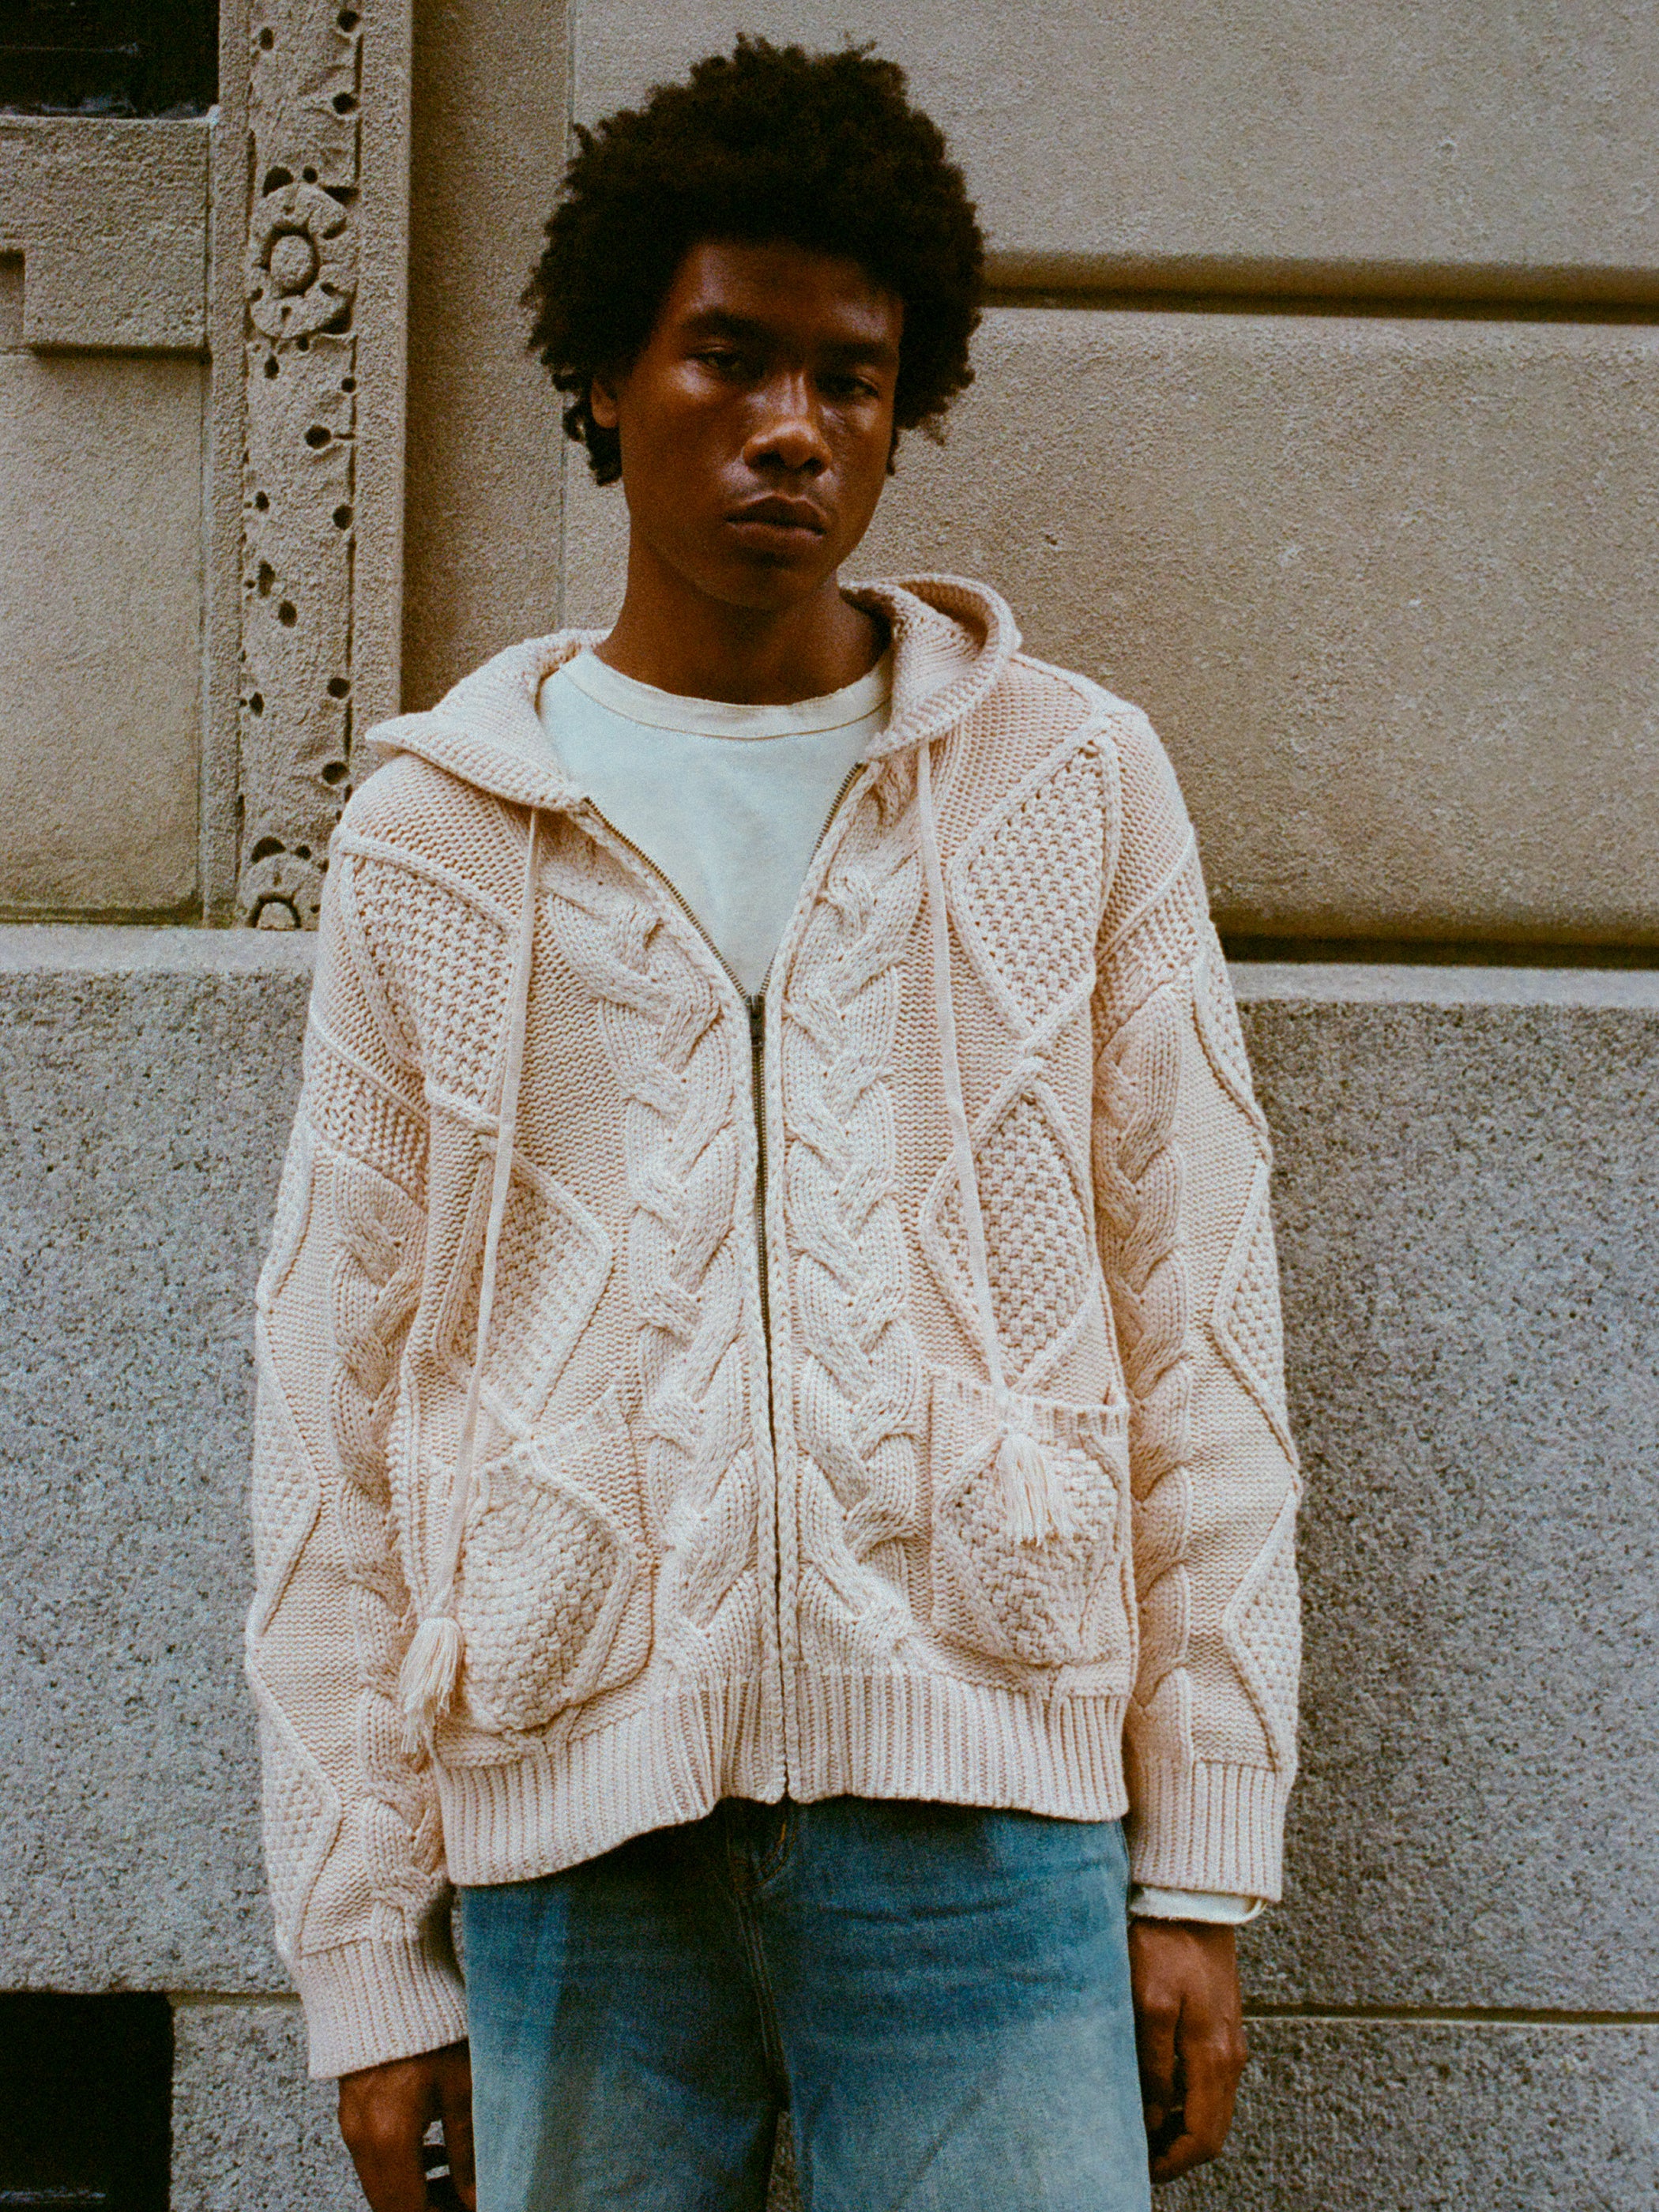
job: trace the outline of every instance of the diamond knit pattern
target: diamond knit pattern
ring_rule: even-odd
[[[590,1211],[545,1176],[526,1167],[515,1167],[502,1224],[498,1260],[498,1322],[492,1331],[484,1368],[485,1386],[498,1413],[529,1432],[599,1296],[614,1257],[610,1240]],[[455,1277],[459,1295],[444,1328],[441,1346],[458,1370],[470,1370],[475,1354],[484,1223],[494,1154],[481,1158],[470,1249]]]
[[[1284,1407],[1282,1330],[1278,1290],[1278,1269],[1269,1205],[1268,1173],[1262,1164],[1253,1179],[1244,1215],[1218,1291],[1212,1324],[1220,1349],[1273,1427],[1289,1448],[1288,1420]]]
[[[1214,931],[1206,921],[1194,975],[1194,1013],[1200,1036],[1214,1073],[1255,1134],[1265,1159],[1271,1153],[1266,1122],[1256,1103],[1245,1045],[1237,1007],[1226,980],[1224,958]]]
[[[362,854],[352,870],[356,902],[371,953],[388,982],[388,994],[406,1040],[432,1079],[459,1097],[480,1105],[487,1100],[501,1036],[510,969],[507,921],[491,915],[471,900],[410,868]]]
[[[1023,1089],[1009,1098],[975,1140],[974,1151],[985,1226],[994,1307],[1010,1382],[1030,1389],[1097,1295],[1097,1267],[1084,1164],[1072,1155],[1053,1097],[1045,1087]],[[953,1172],[938,1185],[923,1217],[923,1241],[967,1326],[973,1327],[972,1291],[960,1190]]]
[[[281,1391],[263,1346],[259,1350],[260,1374],[255,1404],[255,1448],[262,1468],[268,1471],[252,1505],[253,1533],[262,1583],[270,1594],[270,1603],[278,1601],[289,1571],[315,1517],[321,1498],[321,1486],[309,1464],[282,1400]]]
[[[252,1674],[264,1775],[263,1839],[269,1877],[277,1907],[276,1934],[280,1955],[291,1965],[297,1953],[311,1897],[339,1828],[340,1802],[316,1759],[311,1756],[256,1672]]]
[[[1300,1606],[1291,1516],[1282,1516],[1227,1613],[1228,1640],[1255,1702],[1272,1756],[1282,1763],[1293,1763],[1295,1731],[1279,1685],[1297,1679],[1301,1655]]]
[[[1089,980],[1093,969],[1105,807],[1100,749],[1089,744],[1054,770],[1045,768],[980,835],[951,869],[952,900],[970,942],[1024,1026],[1038,1030]]]

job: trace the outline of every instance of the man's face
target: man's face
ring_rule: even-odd
[[[595,421],[620,433],[623,481],[635,540],[703,595],[731,605],[769,611],[790,606],[817,590],[863,538],[879,498],[890,457],[903,303],[874,284],[856,263],[787,245],[702,242],[686,254],[665,298],[647,347],[615,383],[595,382],[590,398]]]

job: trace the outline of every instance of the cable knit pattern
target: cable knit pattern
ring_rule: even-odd
[[[447,1942],[428,1925],[444,1887],[442,1836],[433,1775],[403,1755],[393,1696],[411,1620],[388,1480],[388,1446],[403,1354],[422,1280],[424,1150],[416,1140],[412,1083],[399,1043],[386,1032],[384,994],[365,985],[362,945],[337,892],[319,945],[318,1009],[307,1035],[305,1085],[283,1180],[272,1246],[259,1285],[256,1321],[255,1600],[248,1624],[247,1666],[259,1719],[266,1778],[266,1844],[279,1945],[310,2004],[314,2057],[331,2071],[361,2063],[361,2051],[417,2051],[456,2033],[465,2011]]]
[[[1090,684],[1024,656],[1007,608],[963,579],[858,587],[892,629],[895,711],[812,864],[756,1015],[671,890],[563,777],[536,716],[537,689],[584,639],[532,640],[377,737],[388,762],[352,798],[331,852],[301,1103],[258,1297],[255,1594],[247,1648],[267,1771],[266,1838],[280,1940],[307,2004],[314,2069],[333,2073],[445,2042],[465,2027],[443,1886],[534,1878],[738,1796],[929,1797],[1095,1820],[1129,1812],[1137,1877],[1163,1887],[1276,1895],[1284,1800],[1294,1765],[1296,1474],[1285,1410],[1266,1138],[1184,809],[1145,718]],[[400,1728],[399,1670],[434,1698],[427,1731]]]
[[[831,872],[790,963],[783,1000],[786,1212],[793,1233],[793,1308],[800,1333],[796,1412],[801,1449],[804,1536],[803,1652],[818,1664],[879,1666],[909,1626],[908,1610],[891,1593],[908,1594],[918,1564],[914,1547],[924,1532],[917,1452],[924,1407],[921,1357],[909,1317],[904,1231],[895,1200],[894,1121],[890,1086],[899,1003],[897,969],[916,924],[921,893],[920,870],[901,840],[889,836]]]
[[[1131,1399],[1136,1569],[1142,1628],[1141,1667],[1127,1722],[1137,1878],[1156,1885],[1273,1895],[1255,1877],[1271,1864],[1252,1808],[1280,1808],[1294,1771],[1294,1719],[1299,1650],[1291,1534],[1297,1495],[1295,1459],[1285,1411],[1277,1275],[1267,1202],[1268,1146],[1221,958],[1207,915],[1194,842],[1167,764],[1143,718],[1126,718],[1122,753],[1122,861],[1154,881],[1142,892],[1129,873],[1108,899],[1097,1001],[1096,1163],[1103,1253]],[[1246,1565],[1220,1565],[1207,1532],[1200,1539],[1194,1463],[1199,1438],[1232,1437],[1233,1540],[1244,1547]],[[1211,1187],[1223,1163],[1230,1206],[1197,1217],[1188,1193],[1192,1163],[1200,1158]],[[1231,1675],[1247,1702],[1198,1696],[1199,1669]]]
[[[1176,1003],[1167,988],[1109,1037],[1097,1066],[1095,1156],[1101,1233],[1130,1404],[1137,1590],[1145,1633],[1138,1695],[1143,1706],[1188,1656],[1189,1587],[1183,1566],[1190,1510],[1193,1376],[1191,1283],[1181,1243],[1182,1158],[1173,1140],[1179,1089],[1180,1036]]]
[[[599,1002],[600,1033],[618,1093],[628,1186],[636,1208],[627,1242],[629,1287],[640,1320],[647,1497],[651,1521],[661,1530],[664,1558],[659,1610],[659,1648],[686,1675],[701,1676],[724,1654],[720,1611],[744,1577],[753,1608],[757,1483],[750,1428],[748,1383],[738,1342],[742,1286],[734,1243],[738,1193],[738,1091],[731,1034],[738,1023],[714,983],[650,905],[644,905],[607,854],[556,858],[543,877],[553,894],[556,937],[572,972]]]
[[[332,1179],[337,1236],[331,1279],[335,1359],[328,1399],[335,1462],[342,1478],[336,1508],[350,1598],[350,1616],[359,1684],[356,1731],[364,1794],[359,1815],[362,1849],[376,1909],[370,1932],[398,1935],[430,1905],[441,1882],[441,1838],[431,1778],[409,1764],[402,1751],[396,1699],[398,1671],[412,1626],[407,1589],[385,1541],[390,1503],[386,1449],[398,1382],[398,1358],[419,1297],[422,1221],[416,1208],[362,1168],[341,1166]]]

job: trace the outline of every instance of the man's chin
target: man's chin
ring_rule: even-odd
[[[705,595],[725,604],[757,612],[781,612],[808,601],[834,580],[839,562],[825,562],[820,550],[810,562],[797,556],[755,554],[739,562],[722,562],[717,573],[699,580]]]

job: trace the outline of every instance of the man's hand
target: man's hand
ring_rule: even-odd
[[[1129,1948],[1141,2085],[1152,2182],[1164,2184],[1220,2154],[1229,2131],[1238,2081],[1247,2057],[1232,1926],[1136,1917],[1130,1923]]]
[[[341,2077],[338,2087],[339,2124],[372,2212],[427,2212],[428,2196],[422,2145],[428,2127],[441,2120],[459,2200],[471,2212],[476,2209],[469,2050],[464,2042],[410,2058],[392,2061]]]

